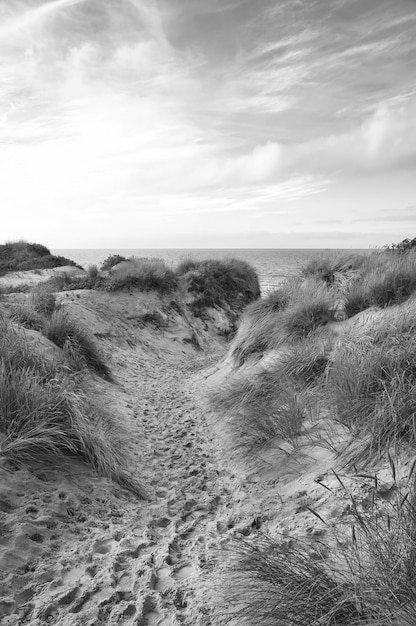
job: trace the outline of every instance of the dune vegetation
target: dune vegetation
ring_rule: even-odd
[[[353,517],[347,539],[334,537],[335,553],[329,543],[322,542],[313,548],[300,537],[267,535],[253,540],[236,540],[228,550],[229,560],[220,577],[217,591],[222,598],[217,611],[223,624],[271,626],[277,624],[291,625],[412,624],[416,621],[415,575],[416,521],[415,463],[411,464],[404,483],[397,480],[402,458],[413,458],[416,452],[416,255],[411,244],[394,246],[363,256],[332,253],[314,259],[276,290],[247,307],[229,351],[234,370],[221,385],[209,391],[209,404],[214,414],[226,424],[230,432],[226,446],[246,463],[268,447],[286,441],[292,443],[296,455],[296,441],[306,434],[310,444],[334,446],[318,428],[322,418],[344,428],[345,436],[334,448],[339,465],[346,470],[375,480],[373,500],[366,508],[345,490],[351,501],[350,512]],[[377,469],[384,461],[392,468],[394,498],[383,508],[377,485]]]
[[[53,268],[61,266],[76,266],[75,262],[64,257],[52,255],[49,249],[41,244],[33,243],[28,243],[24,241],[19,241],[15,242],[10,242],[0,245],[0,276],[4,276],[7,272],[24,271],[38,269],[42,269]]]
[[[144,498],[146,491],[128,472],[129,459],[124,452],[123,440],[128,436],[124,429],[101,404],[86,383],[85,368],[77,375],[72,367],[73,355],[68,356],[63,350],[62,359],[50,359],[41,351],[35,350],[19,325],[3,316],[0,320],[0,351],[1,357],[0,378],[0,431],[4,436],[0,446],[0,457],[15,464],[40,463],[50,463],[66,456],[77,456],[89,463],[100,473],[113,479]],[[80,340],[74,350],[79,349],[84,337]],[[65,323],[65,331],[69,328]]]

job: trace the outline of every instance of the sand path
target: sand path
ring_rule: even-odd
[[[141,626],[213,625],[207,590],[215,560],[232,533],[236,520],[245,518],[237,510],[244,498],[239,481],[232,472],[221,465],[220,456],[198,399],[200,395],[193,376],[207,361],[206,355],[172,352],[143,355],[143,351],[120,346],[113,349],[113,370],[129,416],[130,447],[154,492],[153,498],[146,503],[106,479],[95,476],[81,462],[64,476],[55,470],[30,473],[27,469],[5,474],[0,499],[3,523],[0,551],[9,571],[0,582],[0,622],[8,626],[54,624],[68,626],[91,626],[121,624]]]

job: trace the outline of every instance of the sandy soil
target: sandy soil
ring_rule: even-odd
[[[196,351],[188,339],[192,330],[179,315],[169,319],[158,298],[84,293],[62,295],[63,305],[93,328],[110,360],[117,384],[107,384],[106,394],[127,425],[131,434],[129,448],[137,464],[130,469],[147,483],[153,495],[145,502],[110,481],[97,475],[84,464],[71,461],[64,466],[12,469],[0,464],[0,622],[6,626],[31,625],[93,626],[123,624],[141,626],[217,626],[211,588],[228,543],[235,537],[249,537],[266,530],[272,533],[297,533],[319,542],[330,527],[348,519],[349,501],[330,469],[336,464],[333,451],[313,443],[314,424],[296,447],[273,441],[256,468],[244,467],[224,451],[223,426],[208,415],[203,398],[205,390],[230,372],[229,362],[214,367],[227,348],[206,332],[201,338],[207,349],[204,353]],[[165,330],[140,325],[140,314],[157,306],[167,318]],[[364,501],[371,489],[371,477],[343,477],[352,493]],[[388,492],[390,482],[386,472],[384,485]],[[325,517],[325,525],[310,509]],[[342,433],[331,433],[332,438],[342,437]]]

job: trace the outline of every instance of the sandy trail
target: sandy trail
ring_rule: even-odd
[[[7,626],[98,626],[123,624],[138,626],[219,626],[213,612],[216,602],[208,592],[217,575],[216,565],[227,557],[226,546],[236,537],[247,537],[262,532],[306,534],[312,542],[322,539],[322,523],[309,509],[317,507],[329,524],[345,513],[349,502],[333,505],[337,484],[327,473],[334,459],[319,447],[285,451],[280,441],[264,455],[262,472],[239,467],[222,448],[223,424],[216,428],[208,422],[202,396],[204,386],[221,384],[221,376],[230,374],[225,363],[220,369],[217,364],[227,347],[216,338],[209,345],[217,351],[196,352],[189,343],[190,325],[177,315],[165,330],[142,326],[139,307],[161,305],[153,296],[137,300],[127,294],[113,298],[106,294],[69,295],[63,300],[75,316],[82,318],[101,341],[104,352],[109,355],[116,384],[102,383],[103,396],[126,423],[130,437],[128,445],[135,464],[131,471],[154,491],[150,500],[145,502],[106,478],[98,476],[82,462],[68,462],[66,467],[23,468],[11,471],[0,464],[0,624]],[[325,489],[314,480],[318,473],[332,489]]]
[[[220,464],[220,458],[204,415],[192,377],[207,359],[206,355],[177,351],[147,355],[133,347],[112,346],[114,371],[119,392],[124,397],[131,435],[130,448],[154,493],[150,502],[144,502],[106,479],[97,477],[82,463],[72,465],[66,474],[55,470],[5,472],[1,477],[0,506],[3,523],[0,546],[0,564],[8,565],[0,584],[0,622],[8,626],[52,624],[82,626],[122,624],[164,626],[213,624],[206,589],[215,560],[233,528],[236,518],[236,504],[243,496],[237,478]]]

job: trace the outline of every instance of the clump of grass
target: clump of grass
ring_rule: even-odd
[[[44,335],[50,340],[65,351],[67,357],[72,367],[76,370],[81,370],[87,366],[104,379],[111,380],[111,373],[95,342],[88,332],[86,328],[82,327],[78,322],[70,318],[66,312],[58,309],[47,322],[44,328]]]
[[[242,365],[252,356],[259,358],[268,350],[276,350],[284,344],[301,340],[311,335],[321,327],[327,324],[333,317],[332,309],[334,298],[332,291],[327,287],[312,280],[302,282],[298,279],[293,279],[263,301],[256,302],[246,309],[230,350],[231,354],[237,365]]]
[[[128,471],[129,460],[125,454],[127,436],[121,424],[115,422],[111,416],[90,399],[91,391],[87,392],[77,377],[69,376],[66,368],[47,360],[29,348],[24,339],[4,318],[0,323],[0,430],[5,436],[0,446],[0,456],[16,464],[39,462],[49,462],[64,455],[79,456],[103,474],[110,477],[141,497],[146,497],[146,489],[131,477]]]
[[[326,391],[329,403],[333,408],[338,419],[356,433],[366,434],[364,449],[357,453],[356,462],[360,456],[368,460],[385,452],[391,446],[403,441],[416,444],[416,428],[414,418],[416,411],[416,344],[414,319],[399,310],[397,316],[383,316],[361,333],[347,335],[338,345],[331,357],[326,376]]]
[[[189,270],[184,274],[189,292],[194,295],[193,309],[196,313],[208,307],[229,305],[234,308],[242,308],[257,299],[260,295],[260,288],[257,273],[248,263],[237,259],[225,259],[223,260],[214,260],[192,261]]]
[[[351,495],[338,478],[350,502],[351,520],[349,526],[345,526],[341,537],[339,531],[312,546],[298,537],[272,537],[265,535],[249,540],[235,539],[227,548],[228,558],[221,568],[215,585],[217,616],[223,624],[254,626],[271,626],[275,624],[286,626],[356,626],[384,625],[411,626],[416,621],[416,522],[414,464],[411,469],[408,484],[403,486],[397,481],[396,462],[390,457],[395,487],[393,500],[389,503],[377,498],[379,484],[375,474],[371,508],[361,506],[359,499]]]
[[[50,284],[41,283],[34,288],[31,293],[30,300],[32,306],[35,312],[42,315],[46,316],[50,316],[55,311],[56,305],[56,296],[52,289]]]
[[[87,275],[91,280],[95,280],[98,276],[99,275],[99,271],[97,265],[93,264],[89,266],[87,270]]]
[[[158,329],[164,328],[168,325],[166,320],[163,316],[157,309],[153,311],[148,311],[140,315],[141,321],[145,324],[149,324],[153,326]]]
[[[110,291],[117,291],[123,289],[129,289],[136,288],[143,291],[148,291],[155,290],[162,294],[172,292],[177,286],[177,279],[175,273],[166,264],[162,259],[133,258],[115,267],[111,274],[111,278],[105,287]]]
[[[336,252],[332,253],[328,252],[326,254],[313,257],[307,264],[300,268],[300,274],[305,278],[311,278],[320,279],[328,285],[336,286],[340,288],[356,277],[360,269],[365,265],[367,257],[362,255],[354,254],[350,254],[343,252]]]
[[[30,243],[23,241],[17,241],[15,242],[8,242],[0,246],[0,277],[9,272],[51,268],[68,265],[76,266],[75,262],[60,256],[52,255],[48,248],[40,244]]]
[[[242,540],[235,540],[228,548],[228,560],[226,570],[220,578],[221,583],[215,590],[219,597],[216,612],[222,623],[237,626],[274,626],[278,624],[284,626],[345,626],[357,623],[364,615],[356,605],[354,584],[343,574],[335,580],[319,554],[309,549],[300,540],[284,541],[279,542],[266,536],[253,542]]]
[[[114,266],[119,264],[119,263],[127,261],[126,257],[123,256],[118,254],[112,254],[114,255],[109,255],[103,262],[101,266],[101,270],[106,271],[107,271],[111,270]]]
[[[39,332],[43,330],[46,321],[44,315],[38,312],[33,308],[27,305],[20,305],[13,308],[10,314],[11,319],[15,321],[25,328],[35,330]]]
[[[242,375],[232,378],[216,389],[210,392],[209,399],[210,408],[226,422],[232,434],[232,448],[247,453],[254,454],[272,439],[276,437],[286,440],[292,440],[301,433],[302,425],[311,408],[310,397],[301,386],[296,386],[291,378],[286,375],[279,363],[275,367],[250,376]]]
[[[325,375],[332,353],[334,341],[334,337],[329,333],[324,335],[318,335],[304,340],[293,345],[281,355],[280,362],[280,366],[284,375],[291,379],[295,384],[303,386],[313,386],[317,387]]]
[[[195,259],[189,258],[185,258],[178,264],[176,268],[176,272],[178,276],[181,276],[189,272],[197,269],[200,263],[200,261]]]
[[[349,317],[371,306],[383,308],[405,302],[416,290],[416,251],[412,249],[404,253],[385,252],[375,252],[367,257],[357,278],[351,283],[346,291],[347,300],[346,309]]]

